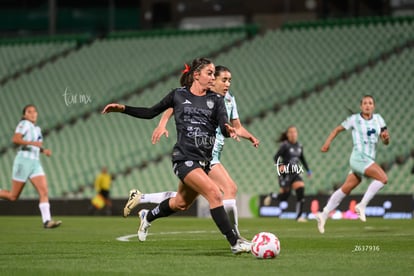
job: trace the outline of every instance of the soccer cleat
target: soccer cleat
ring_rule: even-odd
[[[358,215],[360,220],[364,222],[366,222],[365,208],[366,207],[360,204],[360,203],[355,206],[355,210]]]
[[[236,243],[235,245],[231,246],[231,250],[233,254],[249,253],[251,251],[252,243],[249,241],[241,240],[243,239],[239,238]]]
[[[309,221],[307,219],[303,217],[300,217],[295,221],[303,223],[305,223]]]
[[[239,236],[239,240],[241,240],[245,242],[251,242],[251,241],[245,238],[240,235],[237,236]]]
[[[129,193],[129,198],[125,206],[123,211],[123,215],[125,218],[130,214],[131,210],[137,206],[140,202],[141,197],[142,193],[139,190],[135,189],[131,189]]]
[[[151,225],[147,220],[147,215],[149,211],[145,209],[143,209],[138,212],[138,214],[141,221],[137,233],[139,241],[143,242],[144,241],[145,241],[148,234],[148,229]]]
[[[48,220],[50,221],[46,221],[44,224],[44,228],[49,229],[55,228],[60,226],[62,222],[63,221],[58,221]]]
[[[272,197],[271,195],[267,195],[264,199],[263,204],[266,206],[270,206],[272,201]]]
[[[319,212],[318,212],[316,216],[317,224],[318,229],[321,234],[323,234],[325,231],[324,227],[326,222],[326,218],[323,213]]]

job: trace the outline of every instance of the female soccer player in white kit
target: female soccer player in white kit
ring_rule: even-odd
[[[361,201],[356,205],[355,209],[361,221],[366,221],[365,210],[366,206],[379,190],[384,187],[388,180],[387,176],[383,169],[375,162],[376,148],[379,137],[385,145],[389,144],[390,138],[385,121],[380,114],[374,113],[375,103],[373,96],[369,95],[365,95],[361,100],[360,105],[361,112],[350,116],[331,132],[321,149],[322,152],[328,152],[331,143],[338,134],[344,130],[352,129],[353,145],[353,150],[350,159],[350,164],[351,170],[342,186],[332,194],[322,212],[318,213],[316,217],[317,219],[319,232],[323,234],[326,231],[324,227],[329,215],[352,190],[359,185],[363,176],[369,177],[373,179],[363,197]]]
[[[12,181],[12,186],[11,191],[5,190],[0,190],[0,198],[15,202],[19,197],[28,179],[30,179],[39,194],[39,207],[44,228],[53,228],[58,227],[61,223],[61,221],[54,221],[51,219],[50,206],[48,196],[48,187],[46,177],[39,158],[41,152],[42,153],[49,157],[51,154],[51,150],[42,148],[43,139],[40,127],[36,125],[38,114],[36,107],[31,104],[24,106],[23,113],[23,117],[17,126],[12,140],[15,144],[20,146],[13,164]]]

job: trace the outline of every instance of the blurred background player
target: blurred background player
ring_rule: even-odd
[[[106,215],[111,215],[112,211],[112,202],[110,198],[110,190],[112,182],[112,177],[108,170],[105,166],[101,168],[100,173],[95,177],[94,187],[97,194],[91,201],[92,205],[91,208],[90,213],[94,212],[95,210],[99,210],[105,207],[105,211]]]
[[[388,180],[387,176],[383,169],[375,162],[376,150],[376,146],[380,137],[385,146],[389,144],[390,138],[385,121],[380,114],[374,114],[375,106],[374,96],[366,95],[360,100],[360,113],[353,114],[344,121],[331,132],[321,148],[321,152],[328,152],[331,143],[338,134],[342,131],[352,129],[353,149],[350,159],[350,164],[351,170],[342,186],[332,194],[322,212],[317,214],[318,230],[322,235],[325,231],[324,227],[329,215],[352,190],[360,184],[363,176],[375,179],[370,184],[361,201],[355,206],[355,210],[361,221],[366,222],[365,209],[370,200],[374,197],[377,192],[384,187]]]
[[[39,207],[44,228],[54,228],[60,226],[61,221],[54,221],[51,217],[50,206],[48,196],[48,186],[46,177],[39,157],[41,153],[49,157],[52,153],[50,149],[43,148],[43,139],[40,127],[36,125],[38,114],[36,107],[30,103],[23,108],[23,116],[16,128],[14,135],[12,139],[13,143],[19,146],[19,148],[13,164],[12,179],[12,186],[11,191],[5,190],[0,190],[0,198],[15,202],[19,197],[28,179],[30,180],[39,195]]]
[[[220,128],[217,127],[215,143],[213,148],[211,166],[209,176],[216,182],[223,193],[223,205],[234,227],[234,229],[240,236],[240,232],[238,228],[238,211],[236,202],[237,186],[236,184],[220,161],[221,153],[223,149],[225,137],[221,132]],[[228,116],[233,127],[237,130],[238,136],[248,140],[257,148],[259,145],[259,140],[246,129],[240,122],[237,106],[235,98],[229,91],[231,86],[232,76],[230,69],[224,66],[215,66],[215,78],[214,85],[211,90],[219,95],[223,96]],[[132,209],[140,203],[159,203],[167,198],[175,196],[175,192],[171,191],[167,192],[144,194],[139,195],[139,191],[135,189],[130,193],[137,193],[138,196],[134,196],[132,201],[127,203],[124,213],[124,217],[128,215]],[[166,128],[167,122],[173,113],[173,109],[168,109],[163,115],[158,126],[153,132],[152,141],[153,144],[157,143],[162,135],[168,136],[168,131]]]
[[[294,189],[297,197],[296,210],[296,219],[299,223],[308,221],[302,217],[304,201],[304,182],[300,174],[301,174],[303,170],[300,163],[305,167],[308,177],[310,177],[312,173],[307,164],[303,151],[303,146],[298,141],[298,132],[296,126],[290,126],[286,131],[281,134],[278,140],[281,144],[277,152],[274,157],[274,162],[277,170],[280,189],[278,194],[272,193],[267,196],[264,200],[264,205],[268,206],[272,204],[272,199],[278,202],[287,201],[291,193],[291,190]]]

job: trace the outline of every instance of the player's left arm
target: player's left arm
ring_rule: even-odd
[[[390,136],[388,131],[387,126],[384,119],[383,118],[380,114],[376,114],[379,121],[380,131],[380,137],[383,143],[383,144],[388,145],[390,141]]]
[[[302,152],[300,156],[300,160],[303,165],[305,168],[307,172],[307,176],[310,177],[312,176],[312,172],[309,167],[304,155],[303,150],[303,146],[302,148]]]
[[[253,146],[257,148],[259,145],[260,141],[252,134],[246,129],[244,127],[241,123],[239,119],[237,118],[238,119],[233,119],[231,120],[232,124],[232,126],[236,129],[238,136],[248,140],[253,144]]]
[[[387,127],[383,127],[382,129],[381,127],[380,137],[383,143],[383,144],[388,145],[390,141],[390,137]]]
[[[44,154],[45,156],[50,157],[52,155],[52,151],[50,149],[46,148],[45,149],[42,145],[40,148],[40,153]],[[43,137],[40,131],[40,143],[41,141],[43,146]]]
[[[41,153],[42,153],[47,156],[50,157],[52,155],[52,151],[49,149],[45,148],[41,148]]]

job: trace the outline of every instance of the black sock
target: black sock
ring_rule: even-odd
[[[289,198],[291,191],[289,190],[290,191],[280,193],[278,194],[276,199],[280,202],[285,201],[287,201],[288,197]]]
[[[238,237],[230,223],[229,219],[227,215],[223,206],[220,206],[210,210],[211,215],[214,221],[221,232],[222,234],[226,236],[226,238],[232,246],[236,244]]]
[[[304,189],[305,188],[301,187],[296,190],[297,201],[296,206],[296,215],[297,213],[296,219],[300,218],[303,212],[304,198]]]
[[[167,199],[163,201],[153,209],[148,212],[147,217],[147,221],[149,222],[153,221],[158,218],[163,217],[167,217],[176,212],[169,207],[169,202],[170,198]]]

